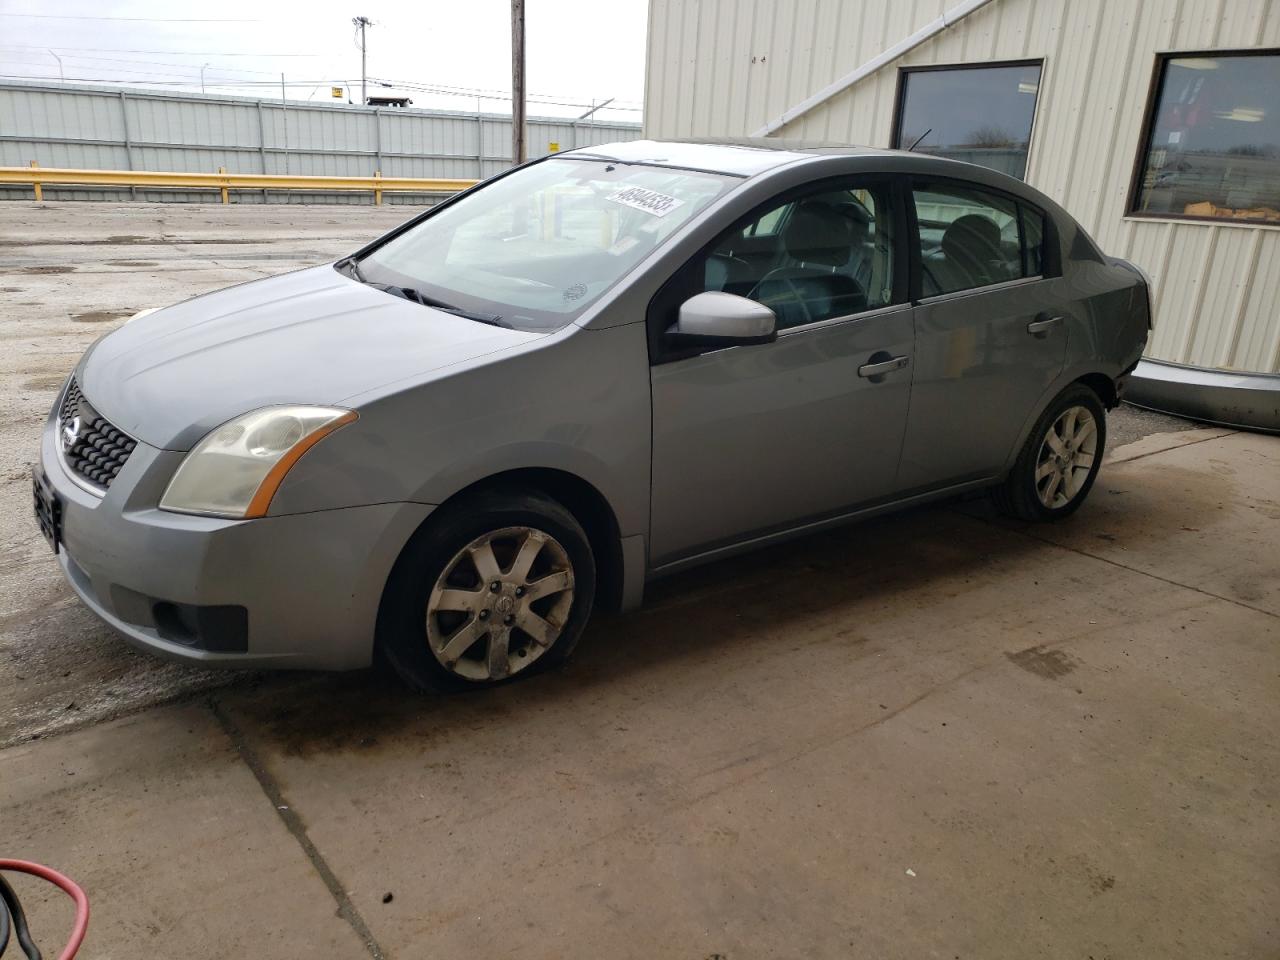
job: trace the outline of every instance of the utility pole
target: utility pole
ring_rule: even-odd
[[[205,70],[210,64],[205,62],[200,69],[200,75],[201,91],[203,95],[205,92]]]
[[[525,137],[526,115],[525,88],[525,17],[524,0],[511,0],[512,46],[512,152],[513,164],[523,163],[526,158],[526,141]]]
[[[361,99],[362,105],[367,105],[366,82],[366,28],[374,25],[373,21],[364,16],[359,16],[352,19],[353,24],[359,29],[360,37],[361,65]]]

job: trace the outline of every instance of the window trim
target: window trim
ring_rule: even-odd
[[[1142,178],[1152,146],[1152,138],[1158,100],[1167,63],[1172,59],[1204,57],[1252,57],[1267,56],[1280,57],[1280,47],[1259,47],[1254,48],[1205,49],[1158,51],[1153,55],[1153,64],[1124,210],[1123,218],[1139,221],[1184,222],[1195,224],[1211,224],[1253,228],[1278,226],[1275,221],[1190,215],[1183,213],[1162,213],[1138,210]]]
[[[1020,180],[1024,183],[1031,165],[1040,105],[1040,89],[1043,85],[1045,76],[1045,57],[974,62],[918,65],[898,67],[894,100],[894,110],[889,142],[889,148],[906,150],[907,147],[895,147],[900,137],[909,74],[953,70],[968,70],[1036,66],[1040,68],[1040,78],[1028,134],[1026,159]],[[927,156],[937,156],[933,154],[921,154]]]
[[[1041,275],[1026,277],[1021,277],[976,287],[970,287],[959,290],[922,297],[913,303],[918,306],[925,306],[975,295],[998,291],[1041,281],[1045,278]]]
[[[1062,276],[1062,260],[1056,221],[1043,208],[1013,192],[970,180],[924,173],[903,176],[902,187],[902,200],[907,221],[909,280],[909,301],[914,305],[936,302],[941,299],[989,291],[1011,285]],[[1041,242],[1041,269],[1039,273],[981,286],[923,297],[923,271],[919,230],[914,195],[918,183],[925,189],[930,185],[954,185],[968,190],[993,194],[1014,204],[1017,211],[1021,270],[1027,270],[1026,248],[1022,225],[1022,209],[1027,208],[1039,214],[1043,222]]]
[[[910,245],[907,241],[908,229],[908,178],[901,174],[884,171],[839,174],[807,182],[774,194],[733,219],[670,274],[650,299],[645,311],[646,335],[648,343],[650,367],[738,347],[710,347],[671,352],[664,349],[663,301],[671,294],[671,287],[679,282],[694,263],[705,256],[724,235],[759,218],[776,206],[851,184],[884,184],[889,195],[888,214],[894,230],[893,251],[893,283],[890,303],[849,314],[776,330],[779,338],[852,321],[882,312],[911,306]]]

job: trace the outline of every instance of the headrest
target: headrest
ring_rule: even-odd
[[[849,219],[825,204],[811,201],[800,205],[790,217],[782,237],[785,248],[792,258],[807,263],[817,263],[835,266],[845,264],[849,259],[853,242],[853,224]]]
[[[1002,259],[1000,227],[989,217],[977,214],[968,214],[960,217],[947,227],[941,239],[941,251],[950,261],[988,263]]]

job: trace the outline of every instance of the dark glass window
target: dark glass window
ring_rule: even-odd
[[[1037,276],[1043,273],[1043,255],[1044,221],[1042,214],[1025,206],[1020,206],[1023,236],[1025,266],[1024,275],[1029,276]]]
[[[1025,180],[1027,156],[1041,73],[1039,61],[1011,65],[914,69],[902,70],[893,146],[903,150],[914,146],[915,151],[961,160],[985,166]]]
[[[912,188],[920,243],[921,273],[921,297],[930,297],[1039,275],[1042,269],[1043,215],[1004,196],[955,184],[918,183]]]
[[[1261,54],[1204,54],[1163,56],[1158,63],[1152,104],[1143,141],[1132,212],[1145,215],[1202,217],[1272,223],[1280,222],[1280,52]]]
[[[863,187],[852,185],[834,189],[829,187],[772,206],[726,232],[713,245],[702,261],[702,289],[733,293],[766,304],[775,312],[779,330],[849,315],[891,304],[893,293],[893,215],[888,186]]]

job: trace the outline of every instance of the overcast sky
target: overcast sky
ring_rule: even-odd
[[[59,78],[59,63],[66,80],[93,80],[198,92],[202,64],[206,91],[239,95],[280,97],[280,72],[285,73],[290,99],[330,100],[330,86],[344,86],[353,102],[359,102],[360,57],[351,17],[367,15],[376,24],[368,30],[368,75],[413,98],[414,106],[476,111],[478,93],[485,112],[509,112],[509,101],[500,99],[510,88],[510,0],[468,0],[464,3],[309,0],[224,0],[217,4],[155,0],[0,0],[0,74],[7,78]],[[636,109],[598,114],[602,119],[639,120],[643,92],[647,0],[526,0],[529,115],[565,116],[583,112],[593,102],[615,97],[617,106]],[[370,96],[387,92],[371,83]]]

